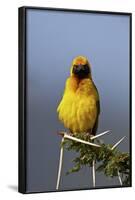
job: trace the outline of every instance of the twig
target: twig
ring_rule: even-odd
[[[93,187],[95,187],[96,179],[95,166],[95,160],[93,160],[92,167],[92,173],[93,183]]]
[[[91,146],[100,147],[102,147],[100,145],[88,142],[77,138],[71,136],[67,134],[64,134],[64,138],[67,138],[72,140],[75,141],[86,144]]]
[[[113,150],[125,139],[125,136],[122,138],[114,145],[112,145],[114,146],[110,149]],[[118,170],[117,174],[118,172],[118,177],[121,187],[123,185],[122,182],[122,181],[119,170]]]
[[[110,132],[110,130],[109,130],[107,131],[106,131],[95,136],[92,136],[91,139],[92,140],[102,136]]]
[[[60,155],[59,164],[58,175],[57,179],[56,190],[60,189],[59,188],[60,180],[61,176],[61,172],[63,160],[63,153],[64,149],[63,145],[61,146]],[[64,141],[64,136],[61,141],[62,144]]]
[[[90,142],[77,138],[73,136],[70,135],[72,134],[68,134],[65,132],[59,132],[60,135],[62,135],[62,143],[66,138],[70,140],[71,140],[85,144],[92,146],[98,147],[102,147],[100,145],[93,143],[95,141]],[[59,188],[61,176],[62,165],[63,161],[63,145],[61,146],[60,155],[59,164],[58,175],[57,179],[56,190],[60,189]],[[96,162],[95,158],[92,162],[92,173],[93,187],[95,187],[96,183],[96,170],[95,168]],[[110,130],[106,131],[95,136],[91,136],[91,138],[89,139],[93,140],[106,134],[110,132]],[[114,150],[125,138],[125,136],[121,138],[117,143],[112,146],[111,150]],[[119,171],[118,169],[117,173],[119,181],[121,186],[123,185],[121,176]]]
[[[119,170],[118,171],[118,176],[121,187],[123,185],[122,181]]]
[[[110,149],[113,150],[124,140],[126,136],[125,136],[122,138],[114,145],[112,145],[114,146]]]

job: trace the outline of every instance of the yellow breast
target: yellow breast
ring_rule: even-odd
[[[63,97],[57,109],[57,111],[59,114],[59,119],[63,122],[65,127],[71,130],[73,133],[78,132],[87,132],[88,130],[93,128],[97,115],[97,108],[96,103],[98,99],[98,95],[93,83],[89,78],[81,80],[83,81],[78,81],[75,77],[70,77],[67,81]]]

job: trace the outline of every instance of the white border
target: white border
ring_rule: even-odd
[[[36,199],[41,200],[48,199],[46,200],[55,199],[63,199],[67,200],[72,199],[107,199],[112,200],[120,198],[123,200],[132,199],[132,196],[134,196],[135,187],[131,188],[117,189],[108,189],[92,190],[80,191],[68,192],[50,193],[36,194],[24,195],[17,193],[15,189],[17,185],[18,154],[18,131],[17,127],[18,121],[18,78],[18,35],[18,7],[23,6],[37,6],[50,7],[73,8],[95,10],[111,11],[132,12],[133,14],[133,55],[134,55],[135,41],[135,25],[134,27],[135,21],[134,17],[135,13],[134,11],[135,9],[134,0],[77,0],[15,0],[11,1],[7,0],[2,0],[0,7],[0,199],[12,199],[16,200],[23,199]],[[133,122],[133,137],[132,135],[133,143],[133,185],[135,185],[135,161],[134,157],[135,147],[135,139],[134,132],[135,128]],[[133,107],[133,121],[134,123],[135,104],[134,102]],[[134,56],[133,57],[133,70],[132,74],[135,74],[134,63]],[[133,88],[135,88],[135,82],[133,79]],[[134,101],[134,93],[133,91],[133,103]]]

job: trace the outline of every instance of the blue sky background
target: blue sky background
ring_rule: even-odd
[[[104,142],[114,144],[122,137],[126,135],[126,140],[118,147],[122,151],[129,151],[129,58],[129,16],[91,13],[79,13],[38,10],[27,9],[27,79],[28,83],[27,88],[27,136],[27,189],[29,192],[36,191],[48,191],[55,190],[57,175],[60,144],[61,137],[56,134],[60,130],[64,130],[63,125],[59,122],[56,111],[58,105],[63,93],[65,82],[70,73],[70,67],[72,59],[78,55],[83,55],[88,57],[92,67],[92,73],[93,79],[99,91],[101,106],[101,112],[99,122],[98,134],[106,130],[111,130],[111,134],[104,136]],[[65,177],[65,173],[72,165],[71,159],[75,157],[75,152],[65,152],[63,169],[62,174],[62,179],[60,189],[71,189],[88,188],[92,186],[92,181],[90,169],[86,168],[79,172]],[[96,181],[96,185],[100,187],[108,186],[119,185],[118,179],[108,179],[101,174],[97,174]]]

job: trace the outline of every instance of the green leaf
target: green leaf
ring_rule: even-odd
[[[107,176],[112,178],[118,176],[118,169],[121,174],[122,180],[124,185],[129,185],[130,183],[130,157],[129,153],[117,151],[119,150],[116,148],[113,150],[111,150],[112,145],[110,144],[104,144],[103,141],[95,139],[94,142],[100,144],[101,146],[102,147],[98,148],[84,144],[74,141],[67,139],[65,139],[63,143],[61,145],[65,147],[68,151],[74,151],[78,153],[77,157],[73,159],[73,163],[75,164],[72,169],[71,169],[65,174],[69,174],[74,172],[78,172],[83,166],[87,166],[91,168],[93,160],[95,160],[97,164],[98,162],[98,167],[95,171],[102,172]],[[80,134],[76,134],[76,137],[83,140],[91,142],[90,135],[86,134],[84,134],[78,133]]]

